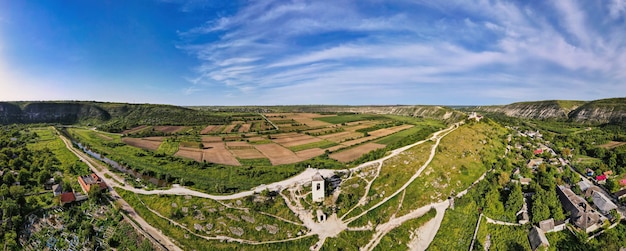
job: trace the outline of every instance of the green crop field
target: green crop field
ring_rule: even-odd
[[[333,124],[339,124],[359,121],[370,120],[388,120],[390,119],[382,115],[360,114],[350,114],[348,115],[341,115],[325,117],[315,118],[313,119],[322,121]]]
[[[289,148],[290,150],[295,152],[310,149],[315,148],[319,148],[323,149],[338,145],[337,143],[326,140],[322,140],[322,141],[315,142],[301,145],[290,147]]]

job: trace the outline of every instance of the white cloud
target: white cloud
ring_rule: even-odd
[[[610,16],[610,17],[614,19],[618,19],[619,17],[624,15],[625,12],[626,14],[626,0],[612,0],[608,5]]]
[[[214,87],[221,86],[241,98],[255,91],[260,96],[279,93],[281,102],[309,103],[316,98],[331,101],[335,98],[383,97],[387,100],[429,92],[445,94],[444,90],[459,94],[473,92],[477,95],[492,98],[499,95],[513,99],[530,98],[543,95],[565,93],[570,96],[557,98],[586,97],[571,90],[559,91],[570,82],[579,83],[582,91],[588,86],[607,85],[626,80],[626,67],[625,36],[620,28],[606,29],[602,35],[591,25],[593,13],[588,13],[575,1],[555,1],[551,9],[525,3],[480,0],[472,1],[428,1],[401,3],[400,11],[380,11],[375,7],[365,8],[366,3],[323,1],[266,1],[250,2],[234,15],[211,20],[183,36],[210,34],[220,38],[209,44],[181,46],[203,61],[197,68],[198,77],[191,79],[192,83]],[[555,92],[547,93],[533,83],[550,83]],[[622,14],[624,1],[615,1],[611,8]],[[445,17],[433,18],[422,12],[427,9]],[[572,76],[566,81],[560,75]],[[379,93],[372,96],[368,92]]]

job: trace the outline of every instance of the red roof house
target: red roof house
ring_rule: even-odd
[[[92,175],[83,176],[79,176],[78,178],[79,184],[80,182],[81,187],[85,193],[86,194],[87,194],[93,186],[98,187],[101,189],[106,189],[107,187],[106,183],[99,177],[94,173],[90,174]]]
[[[73,192],[65,192],[60,195],[61,205],[64,205],[68,203],[74,202],[76,199]]]
[[[533,152],[535,155],[542,154],[543,153],[543,149],[538,149]]]
[[[626,179],[621,179],[619,182],[621,186],[626,186]]]
[[[596,181],[599,183],[606,182],[607,176],[604,174],[596,176]]]

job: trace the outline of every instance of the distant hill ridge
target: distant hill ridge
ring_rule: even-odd
[[[551,119],[584,123],[601,123],[622,124],[626,124],[626,98],[611,98],[592,101],[553,100],[529,102],[522,102],[499,106],[483,106],[467,108],[464,110],[472,110],[484,112],[498,113],[513,117],[529,119]]]

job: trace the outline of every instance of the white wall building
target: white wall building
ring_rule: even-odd
[[[325,191],[324,177],[318,172],[312,177],[312,198],[313,202],[322,202],[324,201]]]

